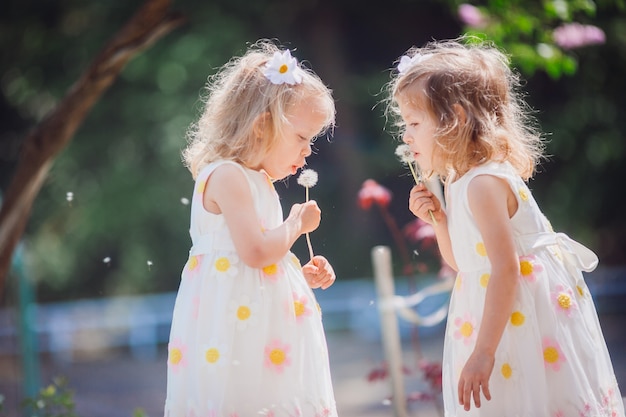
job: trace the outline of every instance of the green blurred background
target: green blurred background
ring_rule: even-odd
[[[395,60],[409,47],[470,32],[492,39],[512,54],[513,62],[525,79],[527,98],[549,139],[549,158],[529,185],[554,227],[596,250],[604,267],[626,265],[625,175],[626,103],[626,10],[623,1],[473,1],[485,20],[470,28],[458,13],[461,2],[450,0],[324,1],[234,0],[174,1],[171,8],[186,14],[188,21],[131,61],[82,124],[71,143],[56,160],[35,204],[23,241],[25,265],[36,284],[38,302],[175,291],[189,250],[189,207],[182,199],[191,199],[192,178],[181,162],[185,131],[200,110],[200,94],[207,77],[232,56],[243,53],[247,45],[260,38],[275,38],[316,71],[334,92],[337,108],[337,127],[331,140],[319,139],[308,165],[319,172],[319,182],[310,194],[322,207],[322,226],[310,235],[316,252],[330,258],[341,281],[371,276],[370,248],[380,244],[395,246],[391,235],[376,209],[362,210],[356,200],[362,182],[371,177],[394,193],[390,209],[401,227],[412,219],[406,204],[412,179],[393,155],[398,141],[385,129],[381,91]],[[4,1],[0,18],[0,188],[7,189],[23,138],[61,98],[111,36],[129,19],[141,2],[123,0]],[[570,21],[596,25],[604,31],[607,42],[573,49],[560,48],[552,39],[552,29]],[[304,189],[292,178],[276,185],[286,213],[292,203],[304,201]],[[303,260],[308,257],[303,237],[293,249]],[[13,298],[14,279],[9,278],[8,298]]]

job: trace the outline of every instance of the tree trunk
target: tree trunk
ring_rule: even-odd
[[[72,86],[57,107],[28,134],[23,143],[16,169],[8,186],[0,212],[0,300],[2,300],[7,276],[9,271],[14,251],[25,229],[35,199],[57,154],[70,142],[74,134],[92,107],[113,82],[129,60],[163,36],[185,22],[183,15],[169,11],[171,0],[147,0],[127,23],[100,52],[78,81]]]

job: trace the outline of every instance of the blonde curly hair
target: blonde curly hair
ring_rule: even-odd
[[[205,88],[204,107],[198,121],[191,124],[187,132],[187,146],[182,153],[183,162],[195,179],[201,168],[214,161],[221,159],[232,160],[255,170],[262,158],[281,136],[282,128],[287,121],[287,112],[294,105],[303,101],[325,116],[324,121],[317,136],[323,135],[333,128],[335,123],[335,107],[331,91],[313,71],[298,63],[302,76],[302,82],[294,85],[284,84],[273,84],[263,73],[264,66],[272,57],[275,52],[283,51],[271,40],[261,39],[250,46],[243,56],[233,58],[208,79]],[[261,138],[255,131],[255,124],[258,118],[267,115],[262,125],[266,131]]]
[[[392,79],[385,87],[387,91],[385,114],[393,119],[401,137],[405,128],[401,118],[398,103],[403,100],[428,112],[437,123],[436,144],[433,155],[434,172],[445,179],[451,173],[461,176],[474,166],[490,161],[508,161],[523,179],[527,180],[532,177],[543,155],[544,147],[542,135],[532,115],[532,111],[519,92],[520,76],[510,68],[510,58],[490,42],[464,36],[453,40],[431,41],[421,48],[413,47],[404,54],[410,58],[419,56],[415,63],[400,72],[392,72]]]

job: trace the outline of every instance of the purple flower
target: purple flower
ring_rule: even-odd
[[[480,10],[476,7],[472,5],[463,3],[458,8],[458,15],[461,21],[465,24],[471,27],[476,28],[482,28],[486,26],[486,20],[484,16]]]
[[[563,49],[572,49],[592,45],[604,44],[607,39],[603,30],[593,25],[585,25],[578,23],[568,23],[557,27],[553,32],[553,38],[555,43]]]

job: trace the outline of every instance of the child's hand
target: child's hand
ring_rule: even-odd
[[[414,186],[411,190],[409,198],[409,209],[413,214],[429,224],[433,224],[433,217],[438,223],[444,220],[445,215],[441,208],[441,204],[437,197],[433,193],[429,191],[423,183],[421,183]]]
[[[463,406],[466,411],[470,410],[472,397],[476,408],[481,407],[481,397],[480,399],[481,389],[484,396],[488,401],[492,398],[489,389],[489,379],[493,369],[495,358],[491,355],[474,351],[470,356],[463,369],[459,378],[458,391],[459,404]]]
[[[311,200],[302,204],[294,204],[291,209],[288,219],[294,219],[299,225],[301,234],[314,231],[319,226],[321,219],[321,212],[315,200]]]
[[[302,267],[302,271],[305,278],[310,287],[314,289],[319,288],[326,289],[334,283],[336,277],[333,268],[326,258],[322,256],[316,255],[306,264]]]

